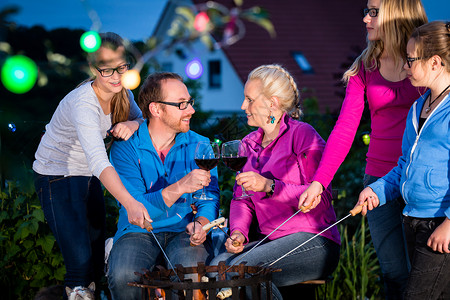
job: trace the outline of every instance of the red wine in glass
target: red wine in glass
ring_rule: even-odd
[[[244,166],[247,161],[247,157],[224,157],[222,159],[225,165],[232,170],[236,172],[239,172]]]
[[[220,157],[220,153],[219,149],[218,144],[213,142],[207,141],[200,141],[197,145],[195,153],[194,159],[198,167],[203,170],[209,171],[215,167],[216,167],[219,162]],[[207,197],[205,192],[205,188],[203,185],[202,194],[199,196],[194,196],[195,199],[204,200],[211,200],[214,198]]]
[[[197,158],[199,159],[195,159],[195,161],[197,165],[200,169],[208,171],[212,169],[217,166],[219,162],[219,158],[209,158],[205,159]]]
[[[239,173],[242,168],[243,168],[247,161],[246,149],[244,145],[241,140],[235,140],[224,143],[222,146],[222,152],[221,150],[222,159],[225,165],[232,170]],[[241,199],[254,195],[252,194],[248,194],[242,185],[242,193],[240,197],[236,197],[233,199]]]

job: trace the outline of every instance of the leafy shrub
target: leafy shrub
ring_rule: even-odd
[[[11,299],[32,299],[34,295],[41,287],[59,284],[63,281],[65,270],[62,256],[58,248],[53,235],[45,221],[43,212],[36,194],[33,189],[27,189],[25,184],[9,181],[7,189],[0,192],[1,205],[0,210],[0,288],[2,292],[2,298]]]
[[[384,299],[380,294],[380,290],[382,286],[381,281],[380,269],[373,245],[370,241],[370,235],[368,226],[366,226],[365,218],[361,218],[361,221],[354,234],[348,232],[348,226],[340,225],[341,241],[341,254],[338,266],[332,276],[333,280],[327,284],[327,287],[321,286],[319,290],[320,297],[323,298],[324,294],[326,299],[351,299],[355,300],[360,299]]]

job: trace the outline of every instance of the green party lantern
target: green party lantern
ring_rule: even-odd
[[[38,72],[37,67],[33,60],[25,56],[21,55],[15,55],[7,58],[1,70],[1,80],[6,89],[14,93],[18,94],[22,94],[28,92],[34,85],[37,79]]]
[[[216,134],[214,137],[214,143],[215,143],[220,147],[222,144],[224,140],[223,136],[221,135],[223,134]]]
[[[101,39],[99,34],[95,31],[86,31],[88,32],[83,33],[80,39],[80,44],[82,49],[87,52],[94,52],[96,51],[100,48],[101,44]]]
[[[368,132],[364,132],[362,135],[362,140],[365,145],[369,145],[370,141],[370,134]]]

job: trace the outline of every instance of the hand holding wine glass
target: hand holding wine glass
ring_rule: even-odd
[[[220,153],[219,149],[218,144],[213,142],[207,141],[200,141],[197,145],[194,158],[196,163],[200,169],[204,170],[209,171],[215,167],[216,167],[219,161],[220,157]],[[205,188],[203,185],[202,194],[199,196],[194,196],[194,198],[201,200],[211,200],[214,198],[207,197],[205,192]]]
[[[224,164],[229,168],[239,174],[241,169],[243,168],[247,161],[247,156],[246,149],[244,145],[241,140],[235,140],[224,143],[222,146],[222,151],[221,153]],[[252,194],[248,194],[242,185],[242,195],[239,197],[235,197],[235,199],[241,199],[254,195]]]

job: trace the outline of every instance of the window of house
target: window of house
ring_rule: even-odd
[[[293,52],[292,54],[295,60],[303,72],[303,73],[308,74],[314,74],[314,71],[312,67],[307,59],[302,52]]]
[[[210,60],[208,63],[208,68],[209,72],[208,77],[208,84],[209,88],[221,88],[222,79],[221,68],[221,61],[219,60]]]
[[[161,65],[161,71],[169,72],[173,72],[173,63],[171,62],[163,62]]]

